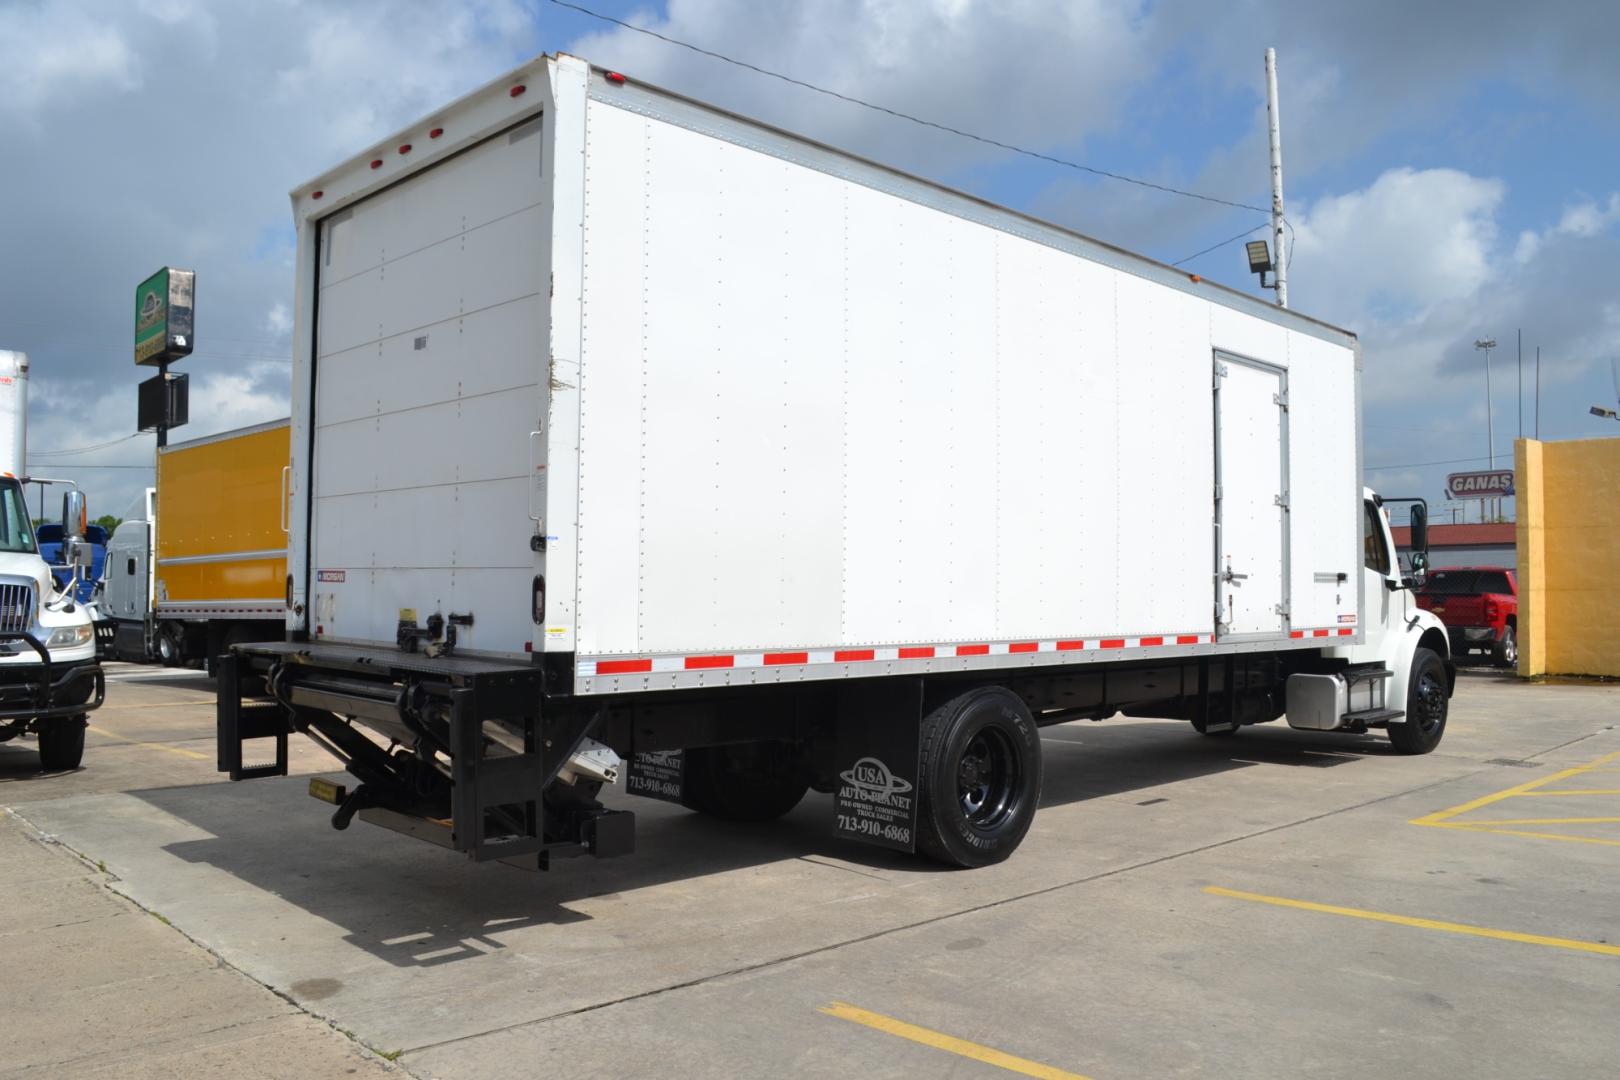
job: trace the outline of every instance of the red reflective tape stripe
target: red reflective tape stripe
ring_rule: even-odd
[[[929,658],[935,656],[935,649],[932,647],[913,647],[909,648],[900,648],[898,654],[900,659]]]
[[[1346,627],[1338,629],[1338,636],[1351,636],[1354,632],[1353,628]]]
[[[869,649],[852,649],[848,650],[837,650],[834,654],[835,662],[870,661],[875,658],[875,650]]]
[[[1139,639],[1140,646],[1158,646],[1164,643],[1163,637],[1159,636],[1153,636],[1151,637],[1143,637]]]
[[[1017,642],[1009,645],[1009,653],[1029,653],[1038,651],[1038,642]]]
[[[1324,637],[1328,636],[1329,632],[1327,629],[1315,629],[1312,634],[1316,637]]]
[[[1056,641],[1056,649],[1059,651],[1069,651],[1080,650],[1084,648],[1084,640],[1069,640],[1067,641]]]
[[[1099,642],[1099,646],[1104,649],[1108,649],[1121,648],[1125,647],[1125,639],[1121,638],[1116,638],[1112,639],[1103,639]]]
[[[652,661],[647,659],[599,661],[596,664],[596,675],[604,675],[635,673],[646,673],[652,671]]]
[[[693,656],[684,658],[684,667],[689,670],[698,669],[729,668],[734,667],[734,657],[730,655],[717,655],[713,656]]]
[[[986,644],[976,644],[974,645],[958,645],[955,650],[957,656],[982,655],[987,655],[990,647]]]
[[[808,652],[786,652],[782,653],[764,653],[763,661],[765,665],[779,665],[802,664],[808,663],[809,659]]]
[[[1297,631],[1290,631],[1290,637],[1296,639],[1305,637],[1304,631]]]
[[[1200,640],[1199,635],[1177,635],[1176,642],[1178,645],[1195,644]]]

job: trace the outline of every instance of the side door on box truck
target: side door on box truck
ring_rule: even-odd
[[[1286,472],[1286,371],[1269,364],[1217,351],[1215,358],[1215,519],[1216,631],[1219,639],[1271,638],[1286,631],[1288,560],[1285,501],[1288,484]]]

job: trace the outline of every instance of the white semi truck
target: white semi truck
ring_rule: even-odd
[[[85,542],[88,513],[84,495],[75,488],[65,493],[63,507],[63,554],[72,571],[64,588],[59,588],[50,567],[40,555],[25,497],[25,483],[63,483],[26,475],[27,356],[23,353],[0,349],[0,490],[0,743],[29,734],[37,736],[41,765],[47,772],[78,768],[82,758],[88,713],[101,705],[105,692],[104,676],[97,661],[91,610],[75,598],[78,586],[90,564],[90,551]]]
[[[1039,220],[563,56],[540,58],[416,123],[291,193],[298,238],[286,642],[237,646],[220,668],[219,767],[236,779],[285,773],[289,733],[303,732],[342,759],[356,782],[314,781],[342,829],[356,816],[484,858],[534,862],[631,851],[634,819],[596,797],[623,772],[627,789],[730,819],[775,818],[813,789],[829,794],[828,823],[841,835],[972,867],[1007,858],[1027,832],[1042,789],[1041,725],[1127,714],[1180,718],[1209,737],[1280,718],[1310,731],[1384,731],[1401,753],[1427,753],[1442,739],[1453,678],[1444,628],[1413,603],[1379,498],[1362,487],[1359,344],[1353,334]],[[1426,508],[1412,510],[1421,564]]]

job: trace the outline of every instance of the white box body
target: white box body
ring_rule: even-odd
[[[491,656],[566,655],[582,694],[1358,644],[1362,619],[1359,352],[1353,335],[981,201],[655,89],[622,83],[567,57],[538,59],[294,192],[299,249],[289,570],[295,578],[288,628],[324,640],[393,646],[401,614],[474,614],[457,649]],[[532,619],[533,581],[545,581],[545,618]]]

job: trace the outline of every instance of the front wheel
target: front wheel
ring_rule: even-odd
[[[1438,746],[1444,733],[1449,708],[1446,674],[1442,661],[1433,651],[1420,647],[1415,651],[1408,683],[1405,721],[1388,725],[1388,734],[1393,747],[1401,754],[1426,754]]]
[[[922,722],[917,851],[933,859],[960,867],[980,867],[1005,860],[1018,847],[1031,825],[1040,796],[1042,776],[1041,744],[1036,726],[1023,700],[1002,687],[983,687],[964,694],[934,709]]]
[[[82,716],[60,718],[46,722],[46,726],[38,734],[38,747],[42,769],[46,772],[62,772],[77,769],[82,761],[87,720]]]

